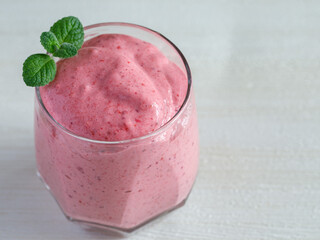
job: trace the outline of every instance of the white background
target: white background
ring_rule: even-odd
[[[18,1],[0,0],[0,207],[0,240],[119,239],[100,230],[87,231],[67,221],[35,175],[35,162],[33,136],[33,99],[34,89],[25,86],[21,76],[22,62],[31,54],[44,51],[39,41],[40,32],[46,31],[59,18],[70,15],[76,16],[86,25],[102,22],[117,21],[137,23],[161,32],[175,43],[186,56],[192,69],[198,110],[201,144],[200,167],[197,181],[189,200],[184,207],[135,233],[130,239],[142,240],[157,239],[211,239],[293,239],[320,240],[320,1],[283,1],[279,0],[251,1],[172,1],[168,0],[154,1],[141,0],[127,1],[70,1],[60,0]]]

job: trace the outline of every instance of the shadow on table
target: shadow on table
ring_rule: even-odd
[[[84,226],[86,227],[82,227],[83,230],[91,236],[89,237],[94,237],[92,238],[99,237],[103,237],[106,239],[116,240],[117,239],[123,239],[128,237],[131,236],[124,233],[114,231],[106,229],[101,229],[94,227],[90,227]]]
[[[11,239],[18,239],[23,231],[23,239],[60,239],[67,236],[73,239],[109,239],[111,240],[122,239],[128,236],[113,231],[95,228],[85,228],[78,226],[72,226],[64,217],[58,206],[40,181],[36,174],[36,165],[32,140],[28,143],[17,142],[16,146],[5,147],[1,146],[0,152],[3,153],[0,159],[0,187],[0,211],[4,213],[0,217],[0,222],[5,230],[3,234]],[[19,231],[16,231],[18,227]]]

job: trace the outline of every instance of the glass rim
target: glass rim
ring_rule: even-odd
[[[139,137],[116,141],[105,141],[92,139],[78,135],[60,124],[59,122],[55,120],[45,107],[41,97],[40,91],[40,87],[36,87],[35,90],[36,98],[40,106],[40,109],[48,116],[50,121],[57,127],[67,134],[80,140],[92,143],[106,144],[110,145],[121,144],[126,144],[136,142],[147,139],[151,138],[160,134],[172,125],[179,117],[185,109],[190,98],[192,84],[192,80],[191,71],[188,64],[187,60],[177,46],[162,34],[156,31],[146,27],[139,25],[130,23],[122,22],[106,22],[85,26],[84,29],[85,31],[91,29],[106,26],[124,26],[128,27],[137,28],[146,31],[159,37],[170,45],[177,52],[183,63],[187,76],[188,86],[187,90],[186,95],[182,104],[179,109],[172,118],[164,124],[159,128],[154,131]]]

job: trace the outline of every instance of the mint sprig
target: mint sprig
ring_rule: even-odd
[[[53,53],[59,49],[60,45],[58,39],[57,39],[55,34],[49,31],[50,32],[43,32],[40,37],[40,41],[42,45],[47,51],[49,53]]]
[[[77,49],[78,50],[80,49],[83,43],[84,39],[84,34],[83,27],[81,23],[78,18],[74,17],[65,17],[58,21],[50,28],[50,32],[54,33],[57,38],[59,42],[59,44],[66,43],[70,43],[74,45]]]
[[[82,25],[78,18],[71,16],[65,17],[59,20],[51,27],[49,32],[43,32],[40,37],[40,41],[46,51],[56,57],[63,58],[69,58],[75,56],[82,45],[84,40],[84,30]],[[47,54],[33,54],[26,59],[23,65],[23,74],[22,74],[25,84],[32,87],[39,86],[43,86],[47,84],[52,81],[55,77],[56,71],[56,66],[55,62],[51,56]]]
[[[62,43],[59,49],[54,52],[53,55],[53,56],[63,58],[68,58],[73,56],[76,55],[78,50],[73,44],[69,43]]]
[[[27,86],[43,86],[47,84],[53,80],[55,76],[56,70],[56,66],[55,62],[49,55],[45,54],[34,54],[27,58],[23,65],[23,79]]]

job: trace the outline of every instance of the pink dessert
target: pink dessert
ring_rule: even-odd
[[[198,162],[198,138],[196,114],[193,95],[191,90],[187,103],[176,118],[168,123],[180,109],[186,97],[188,86],[188,81],[185,74],[177,65],[170,61],[153,45],[133,37],[119,34],[103,34],[86,41],[76,57],[60,60],[57,64],[57,74],[55,80],[47,86],[39,88],[44,107],[53,118],[66,129],[59,127],[49,116],[38,101],[36,105],[35,130],[37,164],[39,172],[65,214],[72,219],[83,221],[126,230],[133,229],[156,216],[185,202],[195,180]]]
[[[54,119],[66,128],[78,135],[95,140],[114,141],[129,139],[145,135],[156,130],[170,120],[179,109],[183,102],[186,95],[188,83],[185,75],[175,64],[170,62],[154,45],[126,35],[104,34],[85,42],[78,55],[72,58],[61,60],[57,63],[57,72],[55,80],[50,84],[40,89],[43,102],[47,109]]]

